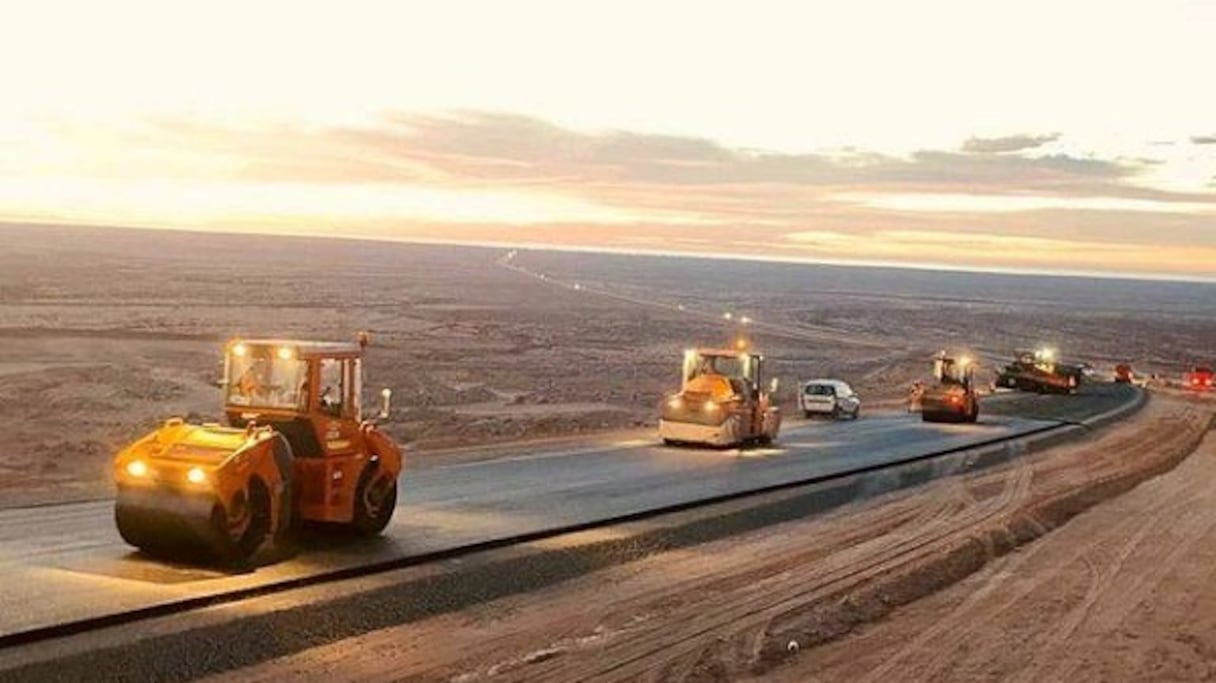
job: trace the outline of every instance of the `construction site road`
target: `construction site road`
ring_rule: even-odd
[[[490,458],[419,458],[410,462],[401,481],[402,498],[393,521],[382,538],[356,542],[330,538],[307,544],[291,557],[272,558],[252,572],[235,574],[211,568],[170,564],[141,555],[122,543],[113,525],[112,500],[0,510],[0,619],[0,638],[15,642],[38,630],[177,603],[202,596],[218,596],[351,568],[422,556],[551,529],[558,529],[815,478],[826,478],[1030,434],[1098,414],[1135,398],[1135,389],[1095,385],[1079,395],[995,400],[976,425],[924,424],[917,415],[893,412],[869,415],[856,422],[797,422],[788,427],[774,446],[753,449],[709,450],[664,447],[649,439],[505,454]],[[1034,415],[1035,419],[1000,413],[1014,409]]]

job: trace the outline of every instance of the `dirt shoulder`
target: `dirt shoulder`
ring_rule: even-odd
[[[884,657],[863,657],[846,649],[856,638],[845,636],[911,602],[906,612],[920,609],[914,601],[966,578],[994,559],[1005,557],[945,596],[1055,541],[1050,537],[1019,553],[1007,554],[1091,506],[1176,465],[1199,443],[1212,421],[1213,406],[1159,396],[1136,417],[1082,441],[1017,460],[999,468],[948,479],[844,508],[822,517],[781,524],[744,535],[656,555],[536,591],[323,645],[217,677],[231,680],[328,679],[447,681],[684,680],[731,680],[761,675],[800,679],[842,680],[863,677],[862,660],[881,667]],[[1181,497],[1161,506],[1157,525],[1130,525],[1139,539],[1180,533],[1183,545],[1204,537],[1202,520],[1172,530],[1166,520],[1211,516],[1194,508],[1216,509],[1209,501]],[[1092,529],[1087,536],[1093,573],[1123,556],[1119,546]],[[925,658],[936,650],[933,638],[920,638],[916,625],[883,641],[893,648],[923,642]],[[1031,624],[1024,641],[1077,620],[1067,617]],[[1149,595],[1160,581],[1121,587],[1109,595]],[[970,630],[965,621],[945,620],[947,636],[962,640]],[[986,642],[1001,648],[1001,626],[994,621]],[[1195,496],[1211,477],[1184,477]],[[1106,515],[1113,528],[1126,527],[1128,516]],[[1053,587],[1054,580],[1030,578],[1042,591]],[[993,601],[1009,597],[1011,591],[989,589]],[[951,604],[969,605],[982,598],[964,597]],[[1158,484],[1164,477],[1134,491],[1133,497]],[[1024,570],[1018,564],[1016,576],[1004,580],[1018,583]],[[939,610],[924,609],[925,619],[939,614]]]
[[[1216,553],[1216,435],[1210,432],[1197,451],[1174,470],[1081,515],[1061,529],[1018,552],[1003,557],[958,585],[897,610],[890,618],[852,636],[809,653],[765,681],[826,681],[937,680],[1088,681],[1209,680],[1216,675],[1216,592],[1213,588]]]

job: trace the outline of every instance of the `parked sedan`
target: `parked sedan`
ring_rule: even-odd
[[[815,416],[829,416],[835,419],[846,417],[857,419],[860,411],[861,400],[848,384],[840,380],[828,379],[818,379],[801,382],[799,390],[799,406],[807,418]]]

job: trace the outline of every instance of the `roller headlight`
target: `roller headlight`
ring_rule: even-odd
[[[197,485],[205,483],[207,480],[206,472],[200,467],[195,466],[189,469],[186,474],[187,481],[193,484]]]

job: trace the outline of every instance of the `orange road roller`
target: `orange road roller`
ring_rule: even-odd
[[[155,555],[203,555],[229,562],[246,562],[270,542],[281,541],[287,532],[305,522],[325,523],[361,535],[376,535],[386,527],[394,512],[403,460],[400,447],[377,426],[389,416],[391,392],[383,389],[378,416],[362,418],[362,363],[368,336],[362,332],[354,343],[281,340],[233,340],[225,346],[223,390],[226,424],[192,424],[175,417],[118,453],[112,466],[117,489],[115,515],[118,531],[127,543]]]
[[[980,411],[980,404],[974,379],[975,363],[969,356],[950,356],[943,352],[935,359],[934,370],[936,385],[926,387],[920,397],[922,420],[926,422],[977,422]]]

